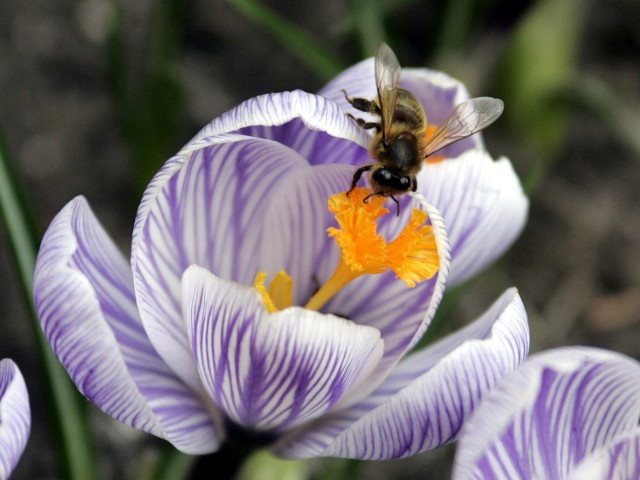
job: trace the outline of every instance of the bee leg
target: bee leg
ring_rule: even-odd
[[[360,118],[358,118],[347,112],[347,116],[356,121],[358,125],[364,129],[370,129],[375,128],[377,132],[381,132],[381,127],[380,123],[372,122],[367,122],[364,120]]]
[[[342,91],[348,103],[349,103],[355,108],[361,111],[377,115],[381,114],[380,108],[376,102],[372,100],[368,100],[363,98],[352,98],[348,96],[346,90],[342,89]]]
[[[355,188],[363,173],[370,170],[373,166],[374,165],[366,165],[368,166],[364,166],[357,169],[353,176],[351,187],[347,193],[347,197],[351,192],[354,188]]]
[[[363,200],[363,203],[368,203],[371,197],[378,196],[384,196],[383,192],[381,191],[377,192],[373,192],[365,197]]]

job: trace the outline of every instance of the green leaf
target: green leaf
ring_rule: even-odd
[[[145,462],[141,464],[139,472],[135,476],[135,480],[181,480],[187,478],[195,463],[198,457],[185,454],[177,450],[170,443],[164,443],[160,449],[153,451],[153,456]]]
[[[134,62],[130,55],[131,46],[127,42],[125,14],[127,10],[121,6],[115,15],[108,42],[108,70],[110,87],[122,133],[133,154],[137,190],[142,192],[152,177],[166,160],[179,146],[177,135],[184,112],[184,94],[182,86],[175,74],[175,64],[182,45],[183,14],[184,4],[182,0],[163,0],[153,3],[145,52],[142,68],[134,68]]]
[[[353,28],[359,40],[361,53],[366,57],[373,56],[378,46],[381,42],[386,41],[386,34],[384,26],[384,18],[389,8],[388,3],[381,0],[350,0]]]

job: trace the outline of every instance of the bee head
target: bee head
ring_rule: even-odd
[[[385,194],[385,196],[400,192],[406,192],[413,188],[413,182],[412,177],[396,173],[384,168],[379,168],[374,170],[371,176],[371,180],[374,187]]]

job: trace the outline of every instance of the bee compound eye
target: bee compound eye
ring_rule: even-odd
[[[389,183],[394,175],[388,170],[384,168],[380,168],[374,172],[373,175],[373,180],[378,183],[383,184],[385,185]]]

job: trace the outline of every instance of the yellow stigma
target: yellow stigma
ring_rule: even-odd
[[[309,301],[305,308],[319,309],[343,287],[362,274],[378,274],[390,269],[411,288],[421,281],[431,278],[439,269],[439,259],[435,237],[432,226],[424,223],[428,220],[426,212],[414,208],[410,221],[397,238],[390,242],[377,232],[377,220],[389,211],[382,206],[385,201],[385,197],[371,196],[365,204],[364,199],[373,192],[364,188],[356,188],[347,195],[343,192],[330,197],[328,203],[329,209],[335,216],[340,228],[330,227],[327,232],[335,239],[341,251],[341,260],[332,276]]]
[[[380,258],[385,255],[386,241],[377,231],[376,220],[383,215],[388,213],[388,209],[384,208],[385,198],[380,196],[370,197],[365,204],[364,198],[372,192],[364,188],[356,188],[348,195],[342,193],[331,196],[328,201],[328,207],[335,217],[341,229],[330,227],[327,231],[330,237],[334,237],[341,251],[342,260],[353,272],[364,273],[381,273]]]
[[[387,266],[411,288],[421,281],[432,277],[439,271],[439,257],[432,226],[425,223],[428,217],[426,212],[413,208],[410,221],[397,238],[387,245]]]
[[[433,277],[439,271],[439,257],[433,227],[426,223],[428,219],[426,212],[413,208],[410,220],[401,233],[391,242],[377,232],[377,219],[390,212],[383,207],[386,198],[379,196],[368,197],[367,203],[363,200],[373,192],[369,189],[355,188],[348,195],[344,192],[331,196],[328,201],[328,208],[335,216],[339,228],[332,227],[327,230],[329,236],[334,238],[341,252],[341,260],[330,278],[311,298],[304,308],[318,310],[330,299],[346,285],[363,274],[377,274],[391,270],[411,288],[415,287],[417,283]],[[262,298],[268,312],[273,313],[293,305],[292,301],[293,281],[284,271],[280,271],[273,279],[268,289],[265,285],[267,272],[259,272],[256,276],[254,286]]]

